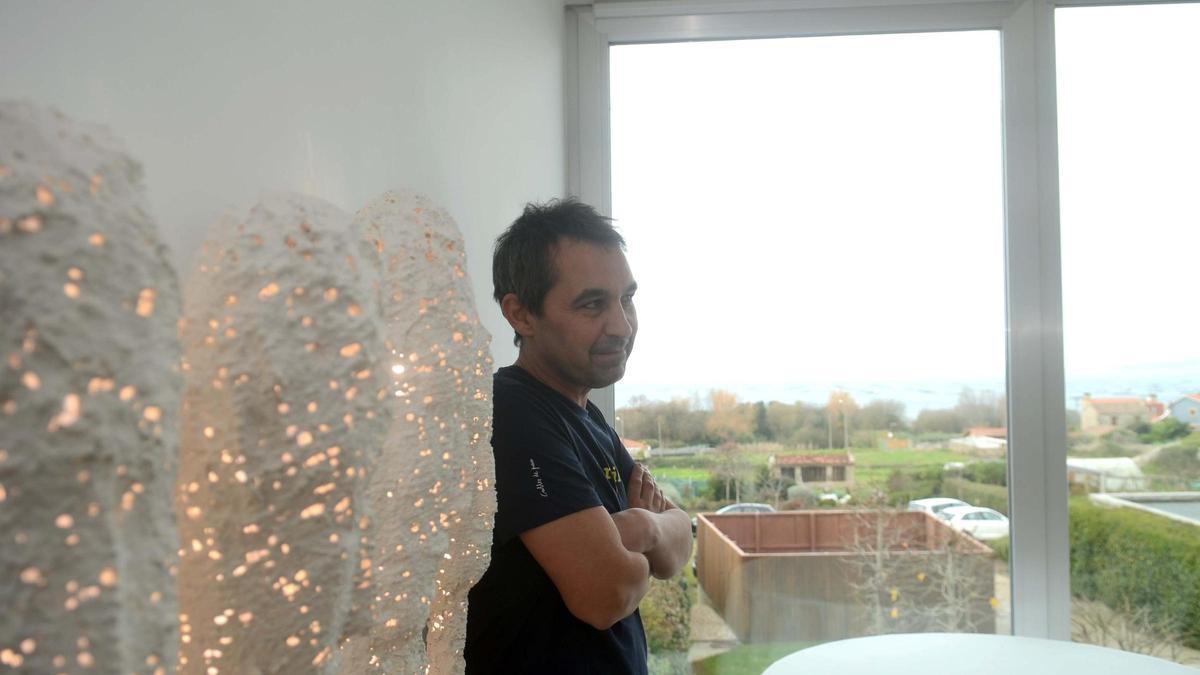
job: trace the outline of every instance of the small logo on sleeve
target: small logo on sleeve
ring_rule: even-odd
[[[530,462],[531,468],[531,475],[535,482],[535,488],[540,496],[544,498],[548,496],[544,483],[540,475],[541,468],[537,466],[535,461],[531,458]]]

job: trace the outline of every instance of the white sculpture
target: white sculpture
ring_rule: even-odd
[[[139,167],[102,128],[77,124],[60,114],[27,104],[2,103],[0,115],[0,357],[0,573],[0,663],[23,672],[163,673],[172,669],[177,645],[174,568],[177,539],[170,506],[177,452],[177,422],[181,385],[176,324],[179,314],[178,284],[153,223],[145,212]]]
[[[319,200],[292,195],[265,197],[241,220],[228,218],[217,225],[186,288],[184,338],[186,379],[177,508],[181,543],[180,604],[181,640],[179,671],[201,673],[272,673],[331,672],[337,668],[338,642],[367,626],[353,622],[372,570],[365,537],[371,520],[363,495],[386,429],[385,412],[392,396],[377,306],[362,279],[348,231],[349,216]]]
[[[422,196],[406,192],[388,192],[359,212],[353,224],[363,250],[359,258],[371,264],[391,355],[386,365],[394,380],[389,431],[369,486],[372,507],[377,516],[371,556],[377,567],[372,579],[372,617],[370,635],[352,639],[345,647],[344,673],[358,673],[373,667],[384,673],[461,672],[467,592],[486,569],[490,555],[492,518],[495,509],[493,460],[490,448],[491,384],[490,334],[479,323],[468,278],[462,237],[449,215]]]

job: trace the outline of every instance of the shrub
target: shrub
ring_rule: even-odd
[[[913,470],[893,469],[886,479],[887,500],[891,505],[902,506],[911,500],[940,495],[944,493],[944,482],[943,471],[941,467],[932,467]]]
[[[1152,424],[1148,433],[1143,434],[1139,437],[1143,442],[1160,443],[1184,437],[1190,434],[1191,430],[1189,425],[1173,417],[1168,417]]]
[[[668,580],[651,579],[649,591],[640,604],[641,615],[646,634],[648,647],[651,652],[687,652],[690,645],[690,625],[691,599],[688,592],[688,583],[682,575]]]
[[[1071,585],[1073,594],[1091,600],[1097,600],[1112,608],[1128,607],[1145,611],[1159,618],[1191,648],[1200,648],[1200,539],[1196,526],[1173,521],[1151,514],[1130,509],[1098,507],[1086,499],[1074,498],[1070,504]]]
[[[963,471],[963,478],[974,482],[1000,486],[1007,486],[1007,463],[1002,461],[989,461],[968,464]]]
[[[1165,447],[1161,449],[1153,463],[1147,467],[1150,473],[1188,478],[1200,476],[1200,451],[1179,444]]]
[[[1009,537],[1006,536],[996,539],[982,541],[995,551],[998,557],[1006,563],[1009,561],[1010,546]]]
[[[963,479],[947,477],[943,482],[943,488],[945,496],[956,497],[976,506],[991,508],[1007,515],[1008,511],[1008,493],[1007,488],[996,485],[975,482]]]

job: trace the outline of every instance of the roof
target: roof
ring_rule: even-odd
[[[985,450],[1001,449],[1006,447],[1007,443],[1005,439],[991,437],[989,436],[966,436],[949,440],[949,445],[954,448],[963,448]]]
[[[1179,403],[1186,401],[1188,401],[1200,403],[1200,394],[1188,394],[1172,402],[1170,405],[1172,408]]]
[[[967,436],[978,437],[988,437],[1001,439],[1005,439],[1007,435],[1007,431],[1005,427],[972,427],[967,430]]]
[[[1151,401],[1136,397],[1125,397],[1091,398],[1086,397],[1082,400],[1081,405],[1091,405],[1097,412],[1111,414],[1145,414],[1150,407]]]
[[[621,442],[627,450],[644,450],[649,446],[645,443],[631,439],[627,439],[622,437]]]
[[[853,456],[848,454],[842,455],[826,454],[828,455],[783,455],[774,457],[776,465],[788,466],[811,465],[839,466],[854,465],[854,461]]]
[[[1068,469],[1090,473],[1101,473],[1109,476],[1136,477],[1144,476],[1141,469],[1132,458],[1124,457],[1094,458],[1081,458],[1067,457],[1067,464]]]

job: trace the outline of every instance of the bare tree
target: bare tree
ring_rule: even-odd
[[[974,542],[957,533],[935,529],[934,541],[927,543],[925,523],[910,514],[888,508],[885,495],[878,493],[868,500],[868,507],[856,512],[849,568],[849,582],[866,614],[866,633],[871,634],[932,631],[947,632],[969,632],[990,631],[994,626],[992,557],[981,553]]]
[[[1166,616],[1162,616],[1145,606],[1135,606],[1126,596],[1118,609],[1113,609],[1102,603],[1075,598],[1072,603],[1073,638],[1083,642],[1178,661],[1182,652],[1181,646],[1182,636],[1176,621]]]

